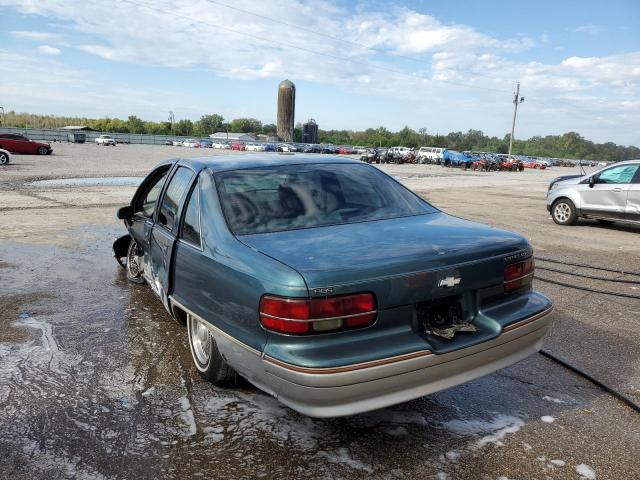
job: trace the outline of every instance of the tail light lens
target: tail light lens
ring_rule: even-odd
[[[504,272],[504,291],[508,293],[512,292],[526,285],[531,283],[534,272],[534,262],[533,258],[529,258],[529,259],[506,266]]]
[[[368,293],[316,299],[304,299],[270,296],[263,296],[260,303],[260,321],[265,329],[281,333],[292,334],[307,334],[365,327],[374,324],[377,315],[375,295]]]

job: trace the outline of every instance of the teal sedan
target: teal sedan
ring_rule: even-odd
[[[316,417],[336,417],[372,410],[417,398],[479,377],[512,364],[539,350],[550,321],[551,301],[532,289],[534,266],[531,247],[523,236],[445,214],[375,167],[359,161],[332,156],[257,154],[171,160],[160,163],[143,181],[129,205],[117,210],[129,233],[114,242],[114,253],[132,282],[148,284],[174,318],[186,324],[194,365],[203,377],[221,386],[233,385],[239,375],[298,412]]]

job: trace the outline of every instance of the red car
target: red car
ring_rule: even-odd
[[[242,143],[233,143],[231,147],[232,150],[244,151],[245,149],[245,145]]]
[[[15,134],[0,134],[0,148],[7,150],[13,153],[21,153],[45,155],[52,153],[52,147],[47,143],[35,142],[21,135]]]
[[[524,168],[543,169],[547,168],[546,167],[546,165],[533,161],[524,161],[523,164]]]
[[[347,146],[342,146],[338,148],[337,153],[340,154],[353,154],[354,152],[352,148]]]

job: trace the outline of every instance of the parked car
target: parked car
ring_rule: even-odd
[[[12,153],[48,155],[52,153],[52,147],[47,143],[33,141],[23,135],[3,133],[4,134],[0,134],[0,148],[8,151]]]
[[[337,151],[336,147],[332,145],[328,144],[322,144],[321,147],[321,153],[326,154],[335,154]]]
[[[11,160],[11,154],[8,150],[0,149],[0,165],[7,165]]]
[[[276,146],[276,151],[281,152],[295,152],[297,151],[296,147],[291,144],[283,143],[281,143]]]
[[[252,144],[247,144],[245,149],[248,151],[252,151],[263,152],[265,151],[265,145],[260,143],[250,143]]]
[[[265,143],[265,151],[268,152],[274,152],[276,151],[276,147],[275,145],[271,143],[267,143],[266,145]]]
[[[238,142],[236,142],[231,145],[231,149],[234,150],[240,151],[244,151],[245,149],[246,148],[244,143]]]
[[[218,140],[219,141],[214,141],[212,144],[212,148],[217,149],[225,149],[226,147],[226,143]]]
[[[526,161],[522,161],[523,168],[540,169],[546,169],[546,165],[537,161],[531,160],[524,160]]]
[[[183,146],[183,142],[180,140],[173,140],[172,142],[172,146]]]
[[[116,140],[112,137],[109,135],[100,135],[95,139],[95,143],[100,146],[116,146]]]
[[[353,154],[354,152],[353,148],[349,146],[339,146],[337,150],[337,153],[340,154]]]
[[[508,171],[524,171],[524,166],[523,162],[512,156],[510,157],[506,154],[497,154],[499,161],[499,170]]]
[[[345,157],[306,158],[263,155],[246,155],[241,161],[215,157],[163,161],[145,178],[129,204],[116,212],[129,232],[114,243],[114,255],[126,269],[126,276],[135,283],[147,283],[173,317],[187,324],[187,337],[195,367],[203,377],[219,385],[232,385],[239,375],[295,410],[317,418],[350,415],[414,399],[468,381],[513,364],[538,350],[550,322],[551,301],[531,288],[534,268],[531,246],[523,236],[445,214],[373,166]]]
[[[421,147],[418,152],[418,163],[438,164],[442,163],[444,149],[439,147]]]
[[[197,142],[196,148],[212,148],[213,143],[211,140],[203,139]]]
[[[574,225],[579,217],[593,218],[602,223],[610,223],[618,221],[640,223],[640,160],[634,160],[617,163],[600,169],[587,175],[574,175],[558,177],[550,183],[547,195],[547,209],[550,213],[554,222],[560,225]]]
[[[199,140],[196,138],[191,138],[183,141],[183,145],[184,147],[195,148],[198,144]]]
[[[320,145],[316,144],[308,144],[307,146],[306,144],[302,151],[305,153],[322,153],[322,148]]]

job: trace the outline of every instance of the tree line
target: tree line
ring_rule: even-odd
[[[70,125],[82,125],[104,132],[203,137],[219,131],[276,135],[276,124],[265,124],[254,118],[240,118],[227,121],[219,114],[204,115],[197,121],[182,119],[172,124],[167,121],[156,122],[143,120],[132,114],[125,120],[114,118],[92,118],[38,115],[8,111],[2,125],[21,128],[58,128]],[[415,130],[406,126],[395,133],[383,127],[366,129],[362,131],[344,130],[319,130],[319,142],[337,145],[356,145],[370,147],[380,147],[403,146],[417,148],[421,146],[439,147],[462,151],[470,150],[508,153],[509,135],[503,137],[489,136],[478,130],[451,132],[445,135],[428,133],[426,127]],[[562,135],[535,136],[525,140],[514,139],[513,153],[533,156],[592,160],[615,161],[640,158],[640,149],[635,146],[622,146],[612,142],[596,143],[586,139],[576,132],[569,132]],[[302,140],[302,124],[298,123],[294,130],[294,137],[297,142]]]

